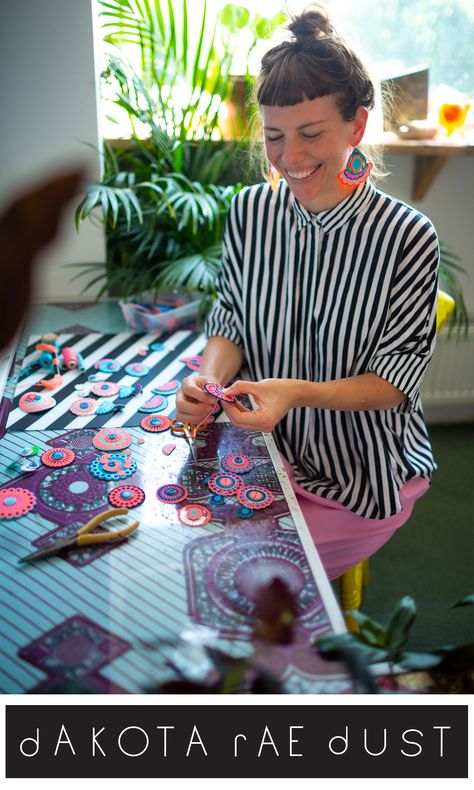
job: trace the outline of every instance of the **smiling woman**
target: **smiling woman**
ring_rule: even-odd
[[[374,97],[374,88],[362,63],[334,29],[325,13],[317,6],[290,20],[290,39],[272,48],[263,59],[257,89],[269,162],[281,180],[244,188],[232,201],[225,232],[217,298],[207,324],[208,340],[198,376],[184,380],[177,397],[177,418],[198,424],[210,411],[206,383],[226,385],[246,361],[253,381],[236,381],[224,394],[252,394],[257,410],[248,410],[238,401],[221,403],[229,419],[244,430],[273,431],[300,505],[330,579],[376,551],[409,518],[416,500],[426,491],[435,465],[420,403],[419,387],[435,343],[438,245],[432,222],[409,206],[377,190],[370,181],[371,167],[359,150]]]

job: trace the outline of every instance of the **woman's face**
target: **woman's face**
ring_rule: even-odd
[[[344,121],[336,105],[333,94],[289,106],[261,106],[267,158],[284,178],[292,192],[305,208],[314,212],[332,208],[347,196],[355,187],[342,185],[338,179],[338,172],[344,168],[352,150],[362,139],[367,120],[367,109],[360,107],[353,121]]]

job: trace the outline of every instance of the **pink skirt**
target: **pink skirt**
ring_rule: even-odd
[[[336,579],[347,569],[369,557],[388,541],[395,531],[409,519],[416,500],[429,490],[430,482],[423,478],[413,478],[403,485],[399,492],[403,508],[401,512],[384,519],[368,519],[355,514],[337,501],[329,500],[308,492],[296,483],[292,468],[282,456],[282,460],[316,548],[329,579]]]

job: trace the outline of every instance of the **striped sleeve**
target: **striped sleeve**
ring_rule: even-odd
[[[407,412],[415,410],[419,404],[419,390],[425,370],[434,350],[436,339],[436,320],[439,254],[437,235],[430,221],[417,213],[407,234],[393,282],[385,328],[374,357],[369,365],[369,369],[402,391],[407,397],[406,402],[397,407],[396,411]]]
[[[243,290],[242,283],[242,237],[240,225],[238,218],[238,202],[239,194],[233,198],[228,214],[222,242],[222,264],[216,285],[217,295],[206,324],[206,337],[223,336],[242,348],[243,324],[242,297]]]

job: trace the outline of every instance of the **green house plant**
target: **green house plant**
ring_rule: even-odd
[[[228,95],[232,55],[220,46],[216,25],[210,22],[205,1],[200,19],[189,21],[187,0],[183,0],[179,16],[174,12],[172,3],[141,4],[130,0],[100,0],[107,42],[114,48],[102,77],[113,94],[112,104],[125,114],[130,127],[129,142],[104,145],[103,175],[99,183],[91,185],[76,211],[76,227],[86,218],[106,224],[107,262],[82,265],[78,277],[88,277],[85,289],[99,285],[98,298],[107,291],[126,298],[155,300],[161,291],[179,288],[199,294],[205,306],[213,297],[217,272],[219,268],[223,227],[231,199],[240,188],[240,184],[226,184],[221,175],[236,144],[219,141],[219,110]],[[129,61],[129,52],[135,55],[135,66]]]

